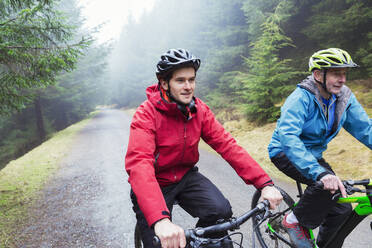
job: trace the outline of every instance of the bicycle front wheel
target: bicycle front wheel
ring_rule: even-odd
[[[134,238],[135,248],[143,248],[143,245],[141,236],[140,231],[137,223],[136,225],[134,234]]]
[[[279,206],[272,212],[273,216],[260,223],[263,218],[263,214],[258,214],[252,217],[253,227],[253,231],[255,232],[258,242],[262,248],[278,248],[291,247],[289,237],[287,233],[281,224],[284,216],[290,209],[295,203],[293,199],[282,189],[276,186],[275,187],[279,190],[283,197],[283,200]],[[261,195],[261,191],[256,191],[253,197],[251,205],[252,208],[256,207],[260,200]]]

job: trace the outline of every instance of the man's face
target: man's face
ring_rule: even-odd
[[[331,68],[327,70],[326,79],[326,83],[328,92],[334,94],[338,94],[341,90],[342,87],[346,81],[346,78],[347,68]],[[323,73],[319,71],[318,77],[317,79],[322,82],[323,82]]]
[[[178,101],[184,104],[188,104],[191,102],[194,95],[195,85],[196,84],[195,79],[196,75],[195,70],[193,67],[187,67],[185,68],[181,68],[177,70],[174,71],[172,77],[169,82],[170,92],[173,97]],[[165,80],[161,80],[161,84],[164,89],[168,91],[168,84]]]

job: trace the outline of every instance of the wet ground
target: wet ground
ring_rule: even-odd
[[[130,188],[124,168],[124,160],[129,132],[130,117],[120,110],[105,110],[94,118],[79,134],[68,156],[62,162],[59,171],[45,189],[40,200],[31,212],[32,218],[24,229],[20,229],[16,238],[16,246],[28,248],[71,247],[133,247],[133,232],[135,224],[135,220],[129,196]],[[238,216],[250,208],[250,200],[254,191],[252,186],[247,187],[223,159],[213,153],[202,151],[199,164],[200,171],[212,180],[221,190],[230,201],[233,207],[234,215]],[[364,221],[363,225],[353,234],[344,247],[363,248],[372,247],[372,237],[368,222]],[[174,222],[185,228],[192,227],[197,221],[186,214],[183,210],[176,206],[174,212]],[[250,247],[251,232],[249,222],[240,231],[247,234],[244,239],[244,247]],[[291,187],[284,183],[277,182],[284,187]]]

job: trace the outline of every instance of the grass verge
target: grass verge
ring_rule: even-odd
[[[39,146],[18,159],[10,162],[5,168],[0,171],[0,247],[15,247],[11,240],[12,233],[22,225],[27,218],[27,210],[37,198],[39,193],[45,184],[51,177],[58,167],[59,161],[66,156],[77,132],[81,130],[86,125],[89,120],[87,119],[71,126],[55,134],[48,140]]]

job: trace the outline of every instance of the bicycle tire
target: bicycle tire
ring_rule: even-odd
[[[282,189],[276,186],[275,186],[283,196],[283,200],[281,203],[272,213],[277,213],[276,217],[271,217],[265,221],[256,228],[257,225],[260,221],[260,217],[262,217],[262,213],[252,217],[253,229],[255,233],[259,243],[262,248],[287,248],[292,246],[283,241],[274,234],[273,230],[282,237],[288,241],[290,240],[288,235],[283,227],[282,228],[281,222],[286,212],[295,204],[295,201]],[[251,207],[254,208],[260,202],[261,191],[256,191],[252,199]],[[269,222],[272,229],[271,231],[268,226]]]
[[[135,248],[143,248],[143,245],[141,236],[138,224],[136,224],[135,229],[134,236],[134,240]]]

